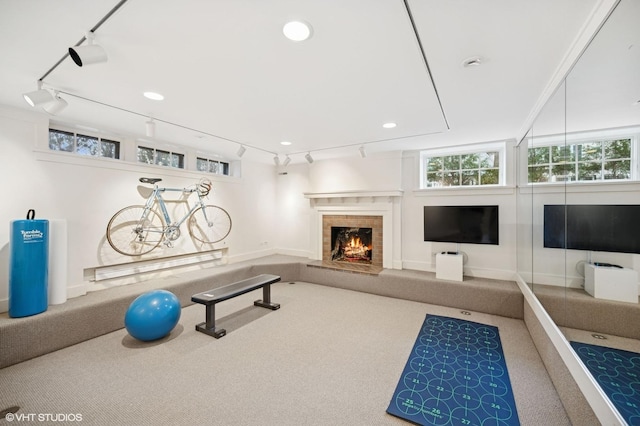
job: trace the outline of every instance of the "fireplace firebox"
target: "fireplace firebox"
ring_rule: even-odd
[[[383,264],[383,217],[371,215],[349,215],[325,214],[322,218],[322,261],[331,264],[338,269],[355,270],[364,270],[382,268]]]
[[[372,264],[373,250],[372,228],[349,227],[331,226],[331,260],[334,261],[355,263],[364,264]]]

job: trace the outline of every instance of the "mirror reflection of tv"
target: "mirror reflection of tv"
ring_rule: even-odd
[[[477,206],[424,206],[424,241],[499,245],[498,205]]]
[[[544,205],[544,247],[607,252],[636,253],[640,254],[640,205]]]

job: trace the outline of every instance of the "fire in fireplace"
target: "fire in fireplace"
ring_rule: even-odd
[[[358,263],[371,264],[373,251],[372,242],[372,228],[344,227],[331,227],[331,260]]]

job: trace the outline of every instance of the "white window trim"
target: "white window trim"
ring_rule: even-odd
[[[494,142],[471,145],[421,150],[419,158],[420,189],[425,191],[447,189],[462,188],[466,189],[506,187],[506,168],[507,154],[506,156],[507,144],[506,140],[501,142]],[[498,184],[490,185],[471,185],[444,187],[430,187],[426,186],[426,158],[456,155],[472,154],[491,151],[498,152],[499,160],[499,171]]]
[[[199,154],[196,154],[195,157],[196,170],[200,172],[209,174],[227,176],[231,175],[231,170],[232,164],[230,161],[219,158],[219,156],[213,156],[216,158],[211,158],[211,156]],[[213,162],[217,162],[219,164],[223,163],[227,165],[228,174],[206,171],[202,171],[198,170],[197,164],[199,159],[205,160],[209,163]]]
[[[50,151],[62,153],[65,155],[74,155],[86,158],[106,158],[112,160],[118,161],[122,159],[122,151],[124,144],[122,138],[106,136],[99,132],[89,131],[91,130],[76,129],[72,127],[51,123],[47,131],[47,147]],[[78,135],[97,139],[101,144],[103,139],[109,142],[117,142],[119,145],[119,150],[120,158],[115,158],[83,154],[77,153],[77,139]],[[52,150],[49,145],[49,132],[55,131],[74,134],[74,150],[71,151]]]
[[[529,148],[537,148],[577,144],[599,141],[626,139],[631,139],[631,178],[627,180],[601,180],[593,181],[547,182],[528,182],[528,172],[525,178],[528,186],[543,186],[548,185],[567,184],[571,185],[588,183],[597,185],[607,183],[612,184],[619,183],[634,182],[640,180],[640,153],[638,147],[640,143],[640,127],[627,127],[622,128],[598,130],[586,132],[578,132],[566,134],[561,134],[541,136],[535,136],[527,138],[527,153]],[[529,167],[527,154],[527,169]]]
[[[136,143],[135,161],[141,164],[146,164],[146,165],[159,167],[186,170],[188,166],[187,159],[189,158],[185,148],[170,144],[153,143],[146,140],[137,140]],[[183,164],[183,168],[158,164],[155,162],[157,159],[157,151],[167,152],[173,154],[182,155]],[[138,148],[150,149],[154,149],[154,163],[140,162],[138,158]]]
[[[57,163],[100,168],[137,171],[141,170],[161,169],[164,176],[195,177],[201,177],[205,175],[210,179],[222,181],[230,180],[232,181],[241,180],[242,176],[241,169],[241,162],[224,157],[219,154],[208,151],[192,150],[176,144],[163,143],[142,138],[131,138],[121,135],[116,132],[109,132],[72,125],[54,121],[49,121],[46,128],[46,138],[41,138],[33,150],[37,160]],[[72,152],[53,150],[49,148],[49,130],[54,130],[100,138],[120,143],[120,158],[116,159],[107,157],[84,155]],[[140,145],[184,155],[184,168],[179,168],[139,162],[137,158],[137,149]],[[229,175],[224,175],[198,171],[196,165],[196,156],[204,156],[210,159],[219,159],[229,164]]]

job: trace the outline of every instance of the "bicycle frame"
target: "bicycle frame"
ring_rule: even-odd
[[[165,220],[166,227],[161,231],[157,231],[166,234],[167,230],[179,228],[191,215],[197,208],[202,207],[202,211],[206,220],[209,221],[206,210],[206,206],[200,193],[197,188],[193,188],[189,189],[185,188],[170,188],[160,187],[156,184],[154,184],[154,188],[152,193],[148,198],[146,202],[143,215],[141,219],[144,220],[148,218],[148,213],[156,202],[158,205]],[[193,205],[185,215],[176,222],[172,222],[163,197],[162,198],[162,193],[169,191],[187,193],[196,193],[198,197],[198,201]]]
[[[219,242],[227,236],[231,230],[231,217],[222,207],[205,203],[212,188],[211,182],[206,179],[201,179],[198,184],[182,188],[170,188],[160,187],[156,184],[162,179],[152,178],[139,178],[140,182],[152,185],[151,191],[143,205],[133,205],[125,207],[114,214],[107,225],[106,238],[112,248],[119,253],[128,256],[139,256],[150,252],[161,244],[167,247],[173,247],[173,242],[181,237],[181,227],[185,222],[189,234],[197,249]],[[168,208],[167,202],[174,203],[174,200],[165,200],[162,195],[167,192],[181,192],[182,196],[175,200],[176,203],[185,204],[185,207]],[[188,199],[194,191],[198,197],[194,204]],[[170,216],[174,213],[174,219]]]

